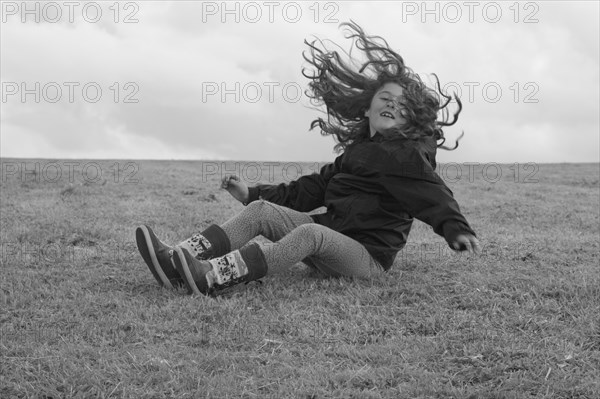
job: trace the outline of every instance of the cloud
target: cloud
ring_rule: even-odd
[[[319,116],[297,92],[307,88],[307,80],[302,75],[304,40],[315,36],[331,39],[347,49],[351,42],[345,39],[337,23],[354,19],[369,33],[383,36],[422,77],[434,71],[448,90],[459,92],[465,106],[458,124],[446,132],[450,141],[463,131],[467,132],[458,151],[440,153],[439,158],[450,161],[559,162],[598,161],[599,100],[598,3],[590,2],[563,3],[559,2],[523,3],[500,3],[502,18],[492,24],[483,12],[486,3],[481,3],[471,14],[461,2],[454,11],[445,2],[428,3],[428,14],[420,2],[277,3],[272,10],[263,3],[229,3],[224,10],[221,2],[158,2],[119,4],[118,16],[110,3],[102,3],[102,18],[96,23],[87,22],[76,9],[73,24],[64,19],[57,23],[22,23],[19,15],[6,16],[1,35],[2,125],[1,156],[28,157],[290,160],[323,161],[333,159],[333,141],[307,129],[311,120]],[[57,86],[63,91],[60,101],[50,102]],[[92,101],[97,87],[102,91],[98,101]],[[36,81],[41,102],[35,102]],[[15,84],[20,93],[9,95]],[[30,90],[23,100],[21,88]],[[527,17],[538,22],[523,23]],[[137,23],[123,23],[127,17]]]

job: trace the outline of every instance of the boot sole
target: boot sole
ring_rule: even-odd
[[[161,286],[172,289],[173,286],[162,269],[157,259],[155,249],[152,243],[151,234],[147,226],[143,225],[136,229],[136,240],[138,249],[143,259],[155,278]]]
[[[202,293],[198,288],[189,268],[189,266],[183,249],[179,247],[176,247],[173,254],[173,260],[175,264],[177,270],[182,277],[189,294],[201,295]]]

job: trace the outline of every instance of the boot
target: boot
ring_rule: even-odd
[[[212,295],[217,291],[240,283],[253,281],[261,278],[267,274],[267,266],[265,258],[258,244],[254,243],[244,248],[229,253],[223,256],[209,260],[199,260],[194,257],[184,248],[176,247],[173,256],[173,261],[187,288],[189,294],[197,294]]]
[[[153,275],[160,285],[169,288],[182,285],[183,281],[172,262],[173,248],[167,245],[158,239],[150,227],[143,225],[136,229],[136,240],[138,249],[142,257],[149,268]]]
[[[159,284],[168,288],[176,287],[185,285],[184,281],[173,263],[173,255],[175,247],[169,246],[158,239],[150,227],[143,225],[136,229],[136,238],[138,249],[148,267]],[[199,259],[209,259],[215,256],[225,255],[229,250],[230,246],[228,238],[224,231],[217,225],[211,225],[201,233],[196,234],[178,245],[191,252]]]
[[[195,234],[191,237],[176,246],[178,247],[185,248],[194,257],[199,260],[206,260],[227,254],[230,250],[230,242],[228,237],[224,231],[217,225],[213,224],[203,231],[203,232]]]

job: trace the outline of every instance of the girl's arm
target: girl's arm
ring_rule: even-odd
[[[399,209],[407,212],[412,216],[430,225],[437,234],[443,236],[452,249],[479,252],[479,245],[476,235],[461,212],[452,192],[434,171],[429,160],[430,156],[421,146],[409,146],[393,154],[381,180],[386,189],[397,201]]]
[[[227,189],[235,198],[246,204],[259,199],[266,200],[298,211],[305,212],[311,211],[323,205],[326,186],[329,181],[339,170],[343,154],[341,154],[333,163],[327,164],[321,168],[320,173],[314,173],[310,175],[302,176],[297,180],[276,185],[271,185],[263,184],[248,188],[237,177],[225,177],[222,187]],[[226,182],[227,178],[231,179]]]

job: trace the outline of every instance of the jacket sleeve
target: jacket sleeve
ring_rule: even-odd
[[[283,183],[276,185],[259,185],[249,188],[249,202],[261,199],[302,212],[308,212],[324,205],[324,198],[327,185],[329,181],[335,174],[339,172],[343,154],[336,158],[335,162],[324,165],[319,172],[303,176],[296,180],[288,183]]]
[[[412,216],[432,226],[435,233],[444,237],[448,244],[453,243],[458,235],[466,233],[476,235],[461,212],[458,204],[454,198],[452,192],[435,172],[432,166],[435,162],[435,147],[429,148],[425,145],[414,145],[406,146],[391,155],[391,159],[382,178],[384,187],[398,203],[400,209],[407,212]]]

